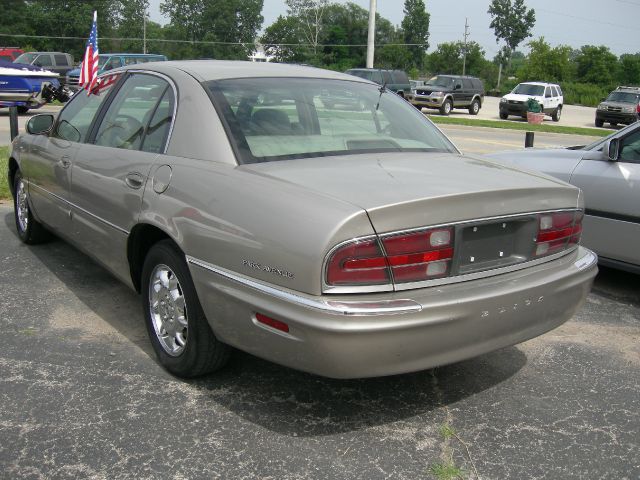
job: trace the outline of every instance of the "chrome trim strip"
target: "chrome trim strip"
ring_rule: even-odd
[[[97,220],[106,225],[111,227],[116,230],[128,236],[130,232],[106,220],[67,200],[63,198],[58,195],[51,192],[38,185],[28,182],[29,187],[34,187],[48,195],[56,199],[72,208],[77,210]]]
[[[505,273],[509,273],[558,259],[574,251],[577,246],[555,254],[504,267],[461,275],[419,282],[395,284],[393,291],[402,291],[411,289],[431,287],[479,279]],[[409,229],[379,234],[380,248],[384,250],[383,239],[405,234],[438,228],[497,221],[506,219],[521,218],[547,213],[571,211],[585,211],[580,208],[566,208],[562,209],[545,210],[491,217],[487,217],[469,220],[418,227]],[[331,249],[324,259],[322,285],[322,292],[330,294],[373,293],[372,287],[332,286],[326,284],[326,271],[328,260],[331,254],[336,248],[345,244],[359,240],[369,240],[376,235],[368,235],[344,241]]]
[[[322,311],[328,314],[351,316],[367,316],[403,314],[419,312],[423,309],[421,305],[412,300],[405,299],[374,301],[324,301],[293,293],[241,276],[230,271],[187,255],[186,258],[187,262],[262,293],[297,305]]]

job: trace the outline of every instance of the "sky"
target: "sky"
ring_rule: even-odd
[[[566,45],[576,48],[586,45],[606,45],[615,55],[640,52],[640,0],[525,0],[525,4],[536,11],[536,22],[533,32],[533,40],[543,36],[551,46]],[[469,40],[478,42],[485,51],[488,58],[492,58],[499,50],[500,46],[496,43],[493,30],[489,26],[491,19],[487,12],[491,0],[425,0],[426,9],[431,14],[429,32],[430,53],[439,43],[463,40],[465,17],[470,26]],[[378,13],[396,25],[400,25],[403,15],[403,0],[377,0]],[[283,0],[265,0],[262,14],[264,18],[263,29],[270,25],[280,15],[286,15],[286,6]],[[163,24],[169,21],[160,15],[159,6],[162,0],[150,0],[150,19]],[[368,10],[370,4],[369,0],[350,0]],[[526,52],[525,40],[518,49]],[[347,3],[346,1],[331,0],[336,3]]]

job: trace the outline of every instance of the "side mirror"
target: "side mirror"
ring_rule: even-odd
[[[54,123],[54,115],[50,114],[39,114],[30,118],[26,125],[26,131],[30,134],[37,135],[47,133],[50,131]]]
[[[461,84],[457,84],[454,86],[454,90],[458,90],[462,88],[462,85]]]
[[[612,161],[618,161],[620,152],[620,138],[613,138],[606,141],[603,146],[603,153],[607,160]]]

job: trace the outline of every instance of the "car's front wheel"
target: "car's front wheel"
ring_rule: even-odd
[[[449,115],[453,107],[452,102],[450,99],[446,99],[442,105],[439,110],[442,115]]]
[[[500,112],[499,115],[500,119],[506,120],[508,118],[508,114],[506,113]]]
[[[27,244],[36,244],[44,242],[50,238],[49,232],[34,218],[30,209],[28,192],[26,183],[23,178],[21,172],[17,171],[14,178],[14,213],[16,229],[21,241]]]
[[[231,348],[216,338],[209,325],[197,297],[196,291],[183,255],[171,241],[161,241],[153,246],[147,255],[143,269],[142,286],[143,306],[147,329],[152,345],[161,364],[170,372],[181,377],[194,377],[206,374],[221,368],[228,360]]]
[[[595,126],[598,127],[603,127],[604,123],[604,121],[596,118],[595,122]]]

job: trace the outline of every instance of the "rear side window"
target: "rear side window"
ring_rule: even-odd
[[[56,65],[61,66],[68,66],[69,64],[68,60],[66,55],[56,54],[54,57]]]
[[[466,78],[465,78],[463,79],[462,80],[463,84],[463,88],[468,90],[473,88],[473,84],[471,80]]]
[[[548,98],[552,97],[551,88],[552,87],[547,87],[545,90],[545,97]]]
[[[409,84],[409,79],[407,75],[404,71],[398,70],[392,72],[393,77],[394,79],[394,83],[399,84]]]
[[[39,55],[34,62],[34,65],[41,66],[52,66],[52,60],[50,56],[48,55]]]
[[[385,70],[383,72],[382,70],[383,82],[383,83],[388,84],[394,83],[391,75],[389,71]]]
[[[144,74],[135,74],[128,77],[115,96],[99,126],[95,139],[95,144],[109,147],[136,150],[140,149],[143,143],[146,128],[155,112],[160,100],[168,87],[168,82],[156,76]]]
[[[142,145],[142,150],[153,153],[163,153],[173,119],[174,103],[175,102],[173,90],[171,88],[167,88],[158,105],[151,119],[147,128],[147,132]]]
[[[475,78],[470,80],[472,81],[472,84],[474,89],[482,91],[484,90],[484,87],[482,83],[479,79]]]

